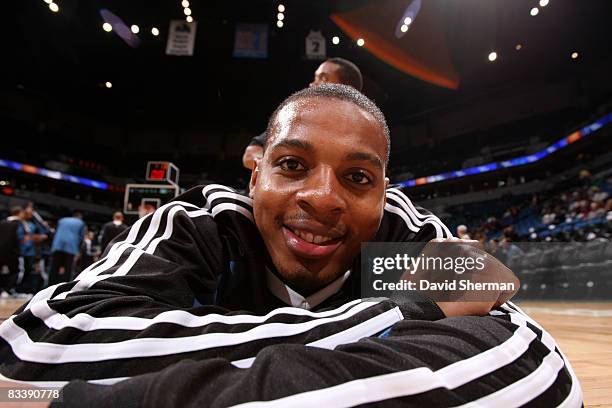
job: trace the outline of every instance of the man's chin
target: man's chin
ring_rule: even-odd
[[[323,268],[314,268],[304,265],[300,265],[295,267],[278,270],[284,281],[293,289],[306,296],[324,287],[336,279],[338,274],[332,274]],[[310,260],[304,260],[307,261],[313,262]]]

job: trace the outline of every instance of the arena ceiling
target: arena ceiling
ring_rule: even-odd
[[[435,13],[436,24],[429,25],[424,16],[417,16],[412,25],[421,24],[421,37],[415,38],[410,30],[397,42],[410,41],[428,49],[427,36],[435,28],[445,41],[426,51],[431,55],[446,53],[458,80],[458,89],[448,89],[414,77],[393,67],[364,47],[360,47],[329,17],[363,7],[381,11],[370,16],[374,23],[385,17],[391,30],[400,18],[389,11],[408,7],[413,1],[386,0],[370,1],[282,0],[189,1],[192,15],[198,24],[194,55],[190,57],[167,56],[165,52],[169,20],[186,18],[180,0],[149,1],[139,0],[57,0],[58,12],[53,12],[43,0],[26,0],[3,4],[11,18],[4,20],[6,47],[3,52],[1,87],[5,90],[17,90],[42,97],[50,104],[76,110],[106,121],[128,126],[173,129],[262,129],[269,114],[284,97],[308,84],[318,63],[304,57],[305,36],[312,30],[320,30],[327,40],[327,55],[345,57],[357,63],[366,77],[365,92],[380,104],[392,122],[441,106],[460,103],[469,99],[526,83],[536,84],[558,79],[578,77],[602,66],[610,65],[610,42],[612,31],[609,19],[612,3],[607,0],[550,0],[545,7],[540,7],[537,0],[492,1],[488,0],[423,0],[423,8],[430,7]],[[236,23],[264,23],[269,25],[268,57],[264,59],[233,58]],[[102,30],[101,8],[110,10],[127,23],[140,26],[140,45],[134,49],[114,33]],[[285,7],[283,28],[276,27],[278,7],[282,3]],[[498,60],[489,63],[488,56],[494,50]],[[160,36],[150,35],[152,26],[159,29]],[[332,45],[331,36],[339,36],[340,44]],[[540,11],[536,17],[529,14],[534,6]],[[107,81],[112,82],[112,89],[105,86]],[[569,57],[575,51],[579,58]]]

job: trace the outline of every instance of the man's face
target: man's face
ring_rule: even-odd
[[[311,87],[319,85],[325,83],[331,83],[342,84],[339,74],[340,67],[336,64],[328,61],[324,61],[318,68],[315,72],[314,79],[309,85]]]
[[[251,179],[251,194],[253,198],[255,220],[276,269],[291,286],[307,293],[323,287],[349,269],[355,257],[359,254],[361,243],[372,239],[379,227],[385,205],[385,191],[388,181],[385,176],[386,139],[380,124],[368,113],[351,103],[330,98],[309,98],[290,103],[280,111],[276,119],[276,131],[271,135],[263,158],[257,161]]]

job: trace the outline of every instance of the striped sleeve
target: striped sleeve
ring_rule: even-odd
[[[460,406],[464,407],[493,406],[544,406],[579,407],[582,403],[581,388],[569,364],[550,335],[520,312],[508,306],[484,317],[457,317],[433,321],[427,320],[403,319],[381,333],[355,342],[338,344],[333,349],[299,344],[279,344],[263,348],[247,368],[239,368],[222,358],[198,361],[185,360],[158,372],[136,377],[111,386],[73,382],[64,388],[64,404],[79,403],[94,407],[111,405],[164,407],[168,406],[251,407],[305,407],[320,406],[348,407],[372,404],[379,406]]]
[[[396,188],[391,188],[386,191],[386,201],[383,219],[376,240],[380,242],[427,242],[435,238],[451,238],[452,234],[443,222],[436,216],[427,210],[414,204],[402,191]]]

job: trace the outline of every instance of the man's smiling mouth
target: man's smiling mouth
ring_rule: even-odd
[[[327,235],[318,231],[314,231],[310,228],[304,229],[294,226],[290,226],[283,224],[282,227],[283,234],[288,248],[297,255],[302,257],[314,259],[328,256],[338,248],[342,242],[344,235],[334,231]]]

